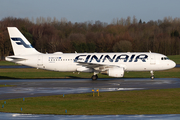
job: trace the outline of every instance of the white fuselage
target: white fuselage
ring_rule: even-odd
[[[167,59],[168,58],[164,55],[158,53],[138,52],[136,53],[69,53],[65,54],[61,53],[53,54],[43,54],[31,55],[15,56],[18,58],[23,58],[24,60],[17,61],[6,58],[7,61],[15,62],[19,64],[25,65],[42,69],[50,70],[55,71],[63,71],[61,72],[68,71],[77,71],[86,72],[86,69],[84,69],[83,65],[79,64],[80,63],[84,63],[108,66],[116,66],[124,68],[124,71],[156,71],[169,69],[174,68],[176,64],[171,60]],[[90,71],[88,72],[92,72],[94,71]]]

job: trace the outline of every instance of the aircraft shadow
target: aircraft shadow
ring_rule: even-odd
[[[10,77],[4,76],[0,76],[0,79],[18,79],[20,78]]]
[[[83,79],[85,78],[74,76],[67,76],[71,79]]]

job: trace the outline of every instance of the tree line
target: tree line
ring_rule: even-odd
[[[146,52],[150,51],[160,53],[167,55],[180,55],[180,34],[179,36],[180,28],[180,18],[176,18],[166,17],[162,20],[155,21],[151,20],[148,22],[142,22],[142,20],[137,20],[134,15],[132,19],[130,17],[118,19],[118,18],[113,19],[111,25],[100,21],[90,21],[79,23],[73,23],[69,21],[65,18],[58,20],[55,18],[46,18],[40,17],[35,19],[37,20],[26,18],[19,18],[9,17],[5,18],[0,21],[0,53],[2,57],[8,56],[13,54],[13,53],[7,30],[7,27],[17,27],[23,34],[31,43],[37,50],[43,53],[51,53],[59,51],[66,53],[81,52]]]

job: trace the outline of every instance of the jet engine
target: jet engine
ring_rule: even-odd
[[[113,68],[109,68],[108,72],[107,70],[109,76],[114,77],[123,77],[124,75],[124,69],[120,67],[121,68],[115,67]]]

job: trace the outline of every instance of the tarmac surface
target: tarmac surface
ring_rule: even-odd
[[[157,78],[153,80],[149,78],[141,78],[131,79],[123,78],[117,79],[111,78],[107,79],[103,78],[104,79],[98,79],[97,81],[93,81],[90,79],[26,79],[0,80],[0,84],[9,85],[16,85],[13,87],[1,87],[0,90],[0,100],[29,97],[41,96],[58,95],[70,94],[79,93],[83,93],[92,92],[92,89],[97,90],[98,88],[100,92],[109,91],[132,90],[156,89],[157,89],[180,88],[180,78]],[[163,119],[164,120],[176,120],[180,119],[180,114],[155,115],[42,115],[30,114],[8,113],[1,113],[0,111],[0,119],[5,120],[30,120],[34,119],[39,120],[43,120],[41,119],[47,120],[51,119],[52,120],[60,120],[58,119],[67,120],[72,120],[70,119],[79,120],[85,119],[90,120],[114,120],[118,119],[127,120],[137,120],[141,119],[146,120],[154,119],[159,120]]]
[[[0,100],[11,99],[15,98],[32,97],[39,96],[60,95],[70,94],[81,93],[88,93],[92,92],[92,89],[97,90],[98,88],[100,92],[110,91],[131,90],[155,89],[161,89],[176,88],[180,88],[180,78],[154,78],[156,79],[152,80],[149,78],[137,78],[133,79],[127,78],[117,78],[119,79],[109,78],[107,79],[105,78],[101,79],[99,79],[95,81],[93,81],[90,79],[22,79],[4,80],[0,80],[0,84],[3,85],[14,85],[14,87],[1,87],[0,90]]]
[[[0,116],[1,120],[179,120],[180,116],[179,114],[160,115],[43,115],[27,114],[11,113],[1,113],[0,111]]]

